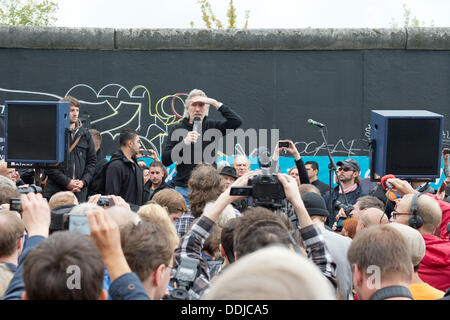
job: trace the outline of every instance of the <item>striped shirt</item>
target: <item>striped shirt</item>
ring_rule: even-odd
[[[200,260],[196,278],[189,291],[190,298],[195,300],[200,298],[204,294],[211,284],[210,280],[210,271],[207,262],[202,256],[201,252],[205,241],[211,233],[215,223],[210,219],[202,215],[199,220],[195,223],[191,229],[181,241],[181,245],[175,250],[175,270],[180,263],[180,260],[183,255]],[[308,258],[320,269],[322,273],[330,282],[334,289],[337,289],[336,265],[325,244],[321,229],[317,226],[313,224],[304,228],[298,228],[301,235],[307,252]]]

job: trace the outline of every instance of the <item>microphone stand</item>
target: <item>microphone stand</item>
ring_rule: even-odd
[[[330,162],[328,166],[329,170],[329,204],[330,218],[330,222],[333,217],[333,215],[334,209],[332,203],[333,203],[332,198],[332,177],[333,171],[336,172],[337,168],[328,146],[327,140],[323,131],[323,127],[320,127],[320,131],[326,147],[328,157]],[[338,175],[336,173],[336,175],[338,182],[339,188],[342,190],[344,197],[345,202],[348,207],[348,201],[343,189],[341,181]]]

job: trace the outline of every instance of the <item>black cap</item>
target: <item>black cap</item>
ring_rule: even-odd
[[[357,161],[353,159],[349,158],[342,161],[336,162],[337,166],[343,166],[352,169],[357,172],[360,172],[360,167]]]
[[[223,167],[219,173],[219,174],[224,175],[226,175],[234,178],[237,179],[236,172],[235,168],[230,166],[226,166],[224,167]]]
[[[302,199],[307,210],[310,216],[324,216],[328,217],[329,213],[326,206],[325,201],[322,196],[316,193],[312,192],[309,192],[302,195]]]
[[[52,231],[64,230],[64,215],[68,214],[75,205],[73,204],[68,204],[64,205],[61,205],[54,208],[51,212],[51,221],[49,229]]]

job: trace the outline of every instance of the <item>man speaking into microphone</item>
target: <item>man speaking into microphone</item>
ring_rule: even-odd
[[[168,166],[175,162],[177,174],[174,178],[175,190],[181,193],[189,205],[187,196],[188,192],[187,183],[191,173],[197,164],[206,162],[212,164],[215,162],[216,153],[213,158],[204,159],[203,152],[209,144],[214,143],[216,139],[202,139],[206,131],[214,129],[224,137],[227,129],[237,129],[242,123],[242,119],[231,108],[216,100],[207,96],[202,90],[194,89],[189,94],[185,102],[185,109],[182,121],[178,123],[171,128],[165,141],[161,158],[164,165]],[[213,120],[208,118],[210,105],[220,112],[225,120]]]

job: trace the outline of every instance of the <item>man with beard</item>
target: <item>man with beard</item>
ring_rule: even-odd
[[[144,204],[143,193],[143,184],[144,182],[142,169],[137,162],[136,155],[139,154],[141,145],[139,134],[135,131],[131,129],[124,129],[120,134],[119,140],[120,148],[117,152],[113,154],[106,170],[105,191],[105,195],[115,195],[120,196],[131,205],[133,209]]]
[[[60,191],[72,191],[76,196],[80,203],[86,201],[87,196],[88,186],[91,182],[95,171],[97,158],[93,140],[87,128],[83,127],[81,122],[78,117],[80,108],[80,104],[78,100],[71,96],[67,96],[60,101],[70,103],[70,127],[69,148],[70,152],[68,157],[67,166],[63,168],[47,169],[46,172],[48,179],[45,189],[45,198],[50,199],[52,195]]]
[[[350,158],[343,161],[337,162],[338,169],[336,174],[337,174],[340,180],[342,185],[342,189],[340,189],[339,185],[334,188],[331,195],[332,201],[332,208],[329,207],[330,192],[329,191],[324,194],[324,199],[327,205],[328,209],[331,214],[330,219],[327,220],[327,224],[331,227],[340,208],[335,208],[336,202],[338,201],[342,204],[346,204],[345,197],[347,200],[349,205],[354,205],[359,197],[365,195],[359,185],[359,183],[361,180],[359,176],[360,172],[360,167],[357,161]]]

